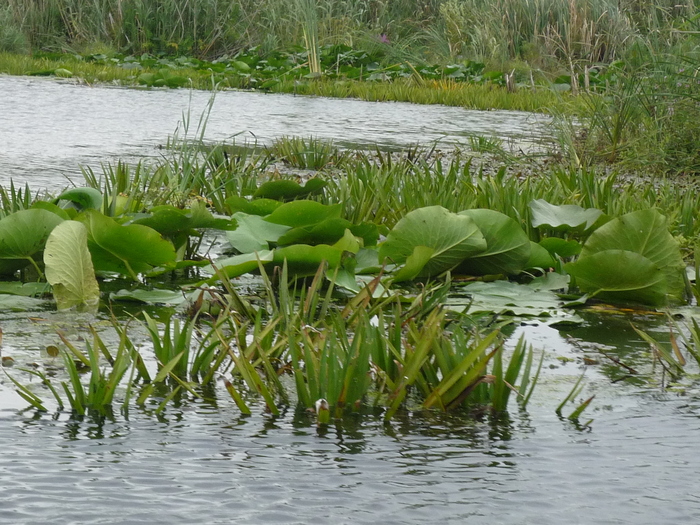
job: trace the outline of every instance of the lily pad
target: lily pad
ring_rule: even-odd
[[[421,272],[428,263],[435,252],[435,249],[427,246],[415,246],[412,254],[408,256],[405,263],[394,275],[394,282],[402,282],[415,279]]]
[[[560,322],[564,320],[576,322],[577,318],[574,310],[564,308],[564,302],[551,290],[547,290],[546,281],[540,281],[533,285],[521,284],[503,280],[491,282],[475,282],[462,287],[459,292],[460,296],[448,297],[446,306],[451,309],[462,310],[469,305],[468,313],[489,313],[528,317],[539,317]]]
[[[188,298],[179,290],[151,289],[153,290],[138,289],[133,290],[122,290],[110,294],[110,301],[136,302],[148,304],[159,304],[171,306],[177,306],[186,302]]]
[[[52,287],[54,296],[59,310],[67,309],[75,307],[79,309],[96,310],[99,303],[100,292],[87,243],[88,232],[86,228],[82,223],[75,221],[64,221],[53,230],[48,238],[44,252],[45,273],[47,281]]]
[[[38,282],[32,282],[24,283],[16,281],[12,281],[8,282],[0,282],[0,294],[12,295],[28,297],[34,297],[41,296],[50,292],[51,288],[48,283]]]
[[[282,202],[276,200],[263,198],[251,200],[237,196],[231,196],[225,201],[232,213],[241,212],[252,215],[267,216],[280,206],[282,205]]]
[[[136,278],[136,274],[146,272],[156,267],[174,264],[176,257],[175,250],[171,242],[167,241],[156,231],[144,225],[134,224],[124,226],[94,210],[88,210],[78,217],[88,227],[88,244],[96,271],[102,271],[115,272]]]
[[[576,284],[582,291],[591,293],[599,298],[617,302],[622,301],[638,302],[646,305],[659,306],[665,304],[668,291],[667,283],[663,270],[646,257],[634,252],[623,250],[605,250],[580,259],[574,264],[566,264],[567,271],[576,278]]]
[[[544,270],[553,267],[556,263],[555,259],[552,256],[546,249],[539,244],[532,241],[530,241],[531,254],[525,266],[525,269],[533,269],[538,268]]]
[[[279,238],[292,228],[289,226],[275,224],[265,221],[262,217],[255,215],[251,215],[241,212],[237,212],[232,217],[237,223],[237,228],[233,231],[227,231],[227,237],[233,248],[241,253],[250,253],[258,251],[267,250],[270,248],[269,242],[277,242]]]
[[[189,210],[183,210],[170,205],[163,205],[152,208],[149,216],[134,220],[132,224],[140,224],[151,228],[166,236],[173,236],[182,233],[187,233],[193,230],[207,228],[225,230],[235,230],[237,226],[235,220],[224,218],[215,218],[202,202],[195,202]]]
[[[273,263],[277,266],[281,266],[286,258],[289,271],[294,274],[299,275],[314,275],[322,262],[327,261],[329,268],[334,268],[340,265],[343,252],[344,251],[333,246],[323,245],[312,246],[308,245],[298,244],[275,250],[274,253]]]
[[[304,244],[316,245],[319,244],[332,244],[338,241],[345,234],[345,230],[352,226],[351,222],[341,218],[333,218],[324,220],[319,223],[313,225],[294,228],[287,232],[278,239],[279,245]]]
[[[581,253],[582,245],[576,241],[572,240],[567,240],[556,237],[548,237],[543,239],[539,243],[539,245],[546,249],[551,255],[558,255],[559,257],[566,258],[575,256]]]
[[[651,209],[629,213],[607,223],[593,232],[586,242],[577,261],[566,266],[568,272],[576,276],[578,285],[583,291],[594,293],[598,291],[605,292],[608,299],[613,301],[617,294],[623,301],[636,301],[657,306],[666,301],[659,302],[659,293],[667,293],[670,298],[678,300],[682,298],[685,288],[683,273],[685,268],[680,252],[679,244],[668,231],[666,218],[655,210]],[[619,252],[631,252],[642,256],[637,257]],[[663,282],[659,282],[659,271],[664,276]],[[615,282],[619,282],[620,288],[615,289]],[[594,264],[600,265],[598,271]],[[591,261],[586,260],[595,256]]]
[[[483,235],[487,244],[486,250],[465,260],[457,267],[456,272],[471,275],[486,275],[497,274],[512,275],[520,273],[526,266],[531,254],[530,241],[527,235],[515,220],[500,212],[487,209],[473,209],[458,213],[472,218]]]
[[[389,233],[386,240],[379,247],[379,260],[402,264],[414,253],[415,247],[422,246],[433,249],[433,253],[418,276],[423,277],[434,276],[453,268],[467,258],[478,254],[487,249],[486,241],[473,219],[467,216],[453,213],[440,206],[432,206],[414,210],[401,219]]]
[[[339,218],[342,210],[342,204],[330,205],[324,205],[315,201],[303,200],[298,200],[283,204],[264,219],[268,222],[291,227],[299,227],[316,224],[328,219]]]
[[[601,210],[593,208],[585,209],[576,205],[563,205],[559,206],[551,204],[542,199],[537,199],[529,203],[531,214],[531,223],[534,228],[547,228],[559,231],[568,231],[572,230],[584,232],[593,227],[596,222],[603,214]]]
[[[0,273],[12,273],[30,263],[30,258],[44,249],[48,236],[55,227],[63,221],[61,217],[49,211],[41,209],[29,209],[19,211],[7,216],[0,221],[0,259],[4,260],[0,266]]]
[[[82,187],[80,188],[72,188],[67,190],[57,197],[56,202],[67,201],[76,206],[79,210],[88,209],[93,209],[100,210],[103,204],[103,194],[98,190],[91,187]]]
[[[254,194],[254,198],[263,198],[277,200],[290,200],[314,194],[320,193],[328,183],[318,178],[312,178],[303,186],[294,181],[286,180],[269,181],[262,184]]]
[[[220,259],[213,263],[230,278],[233,278],[259,269],[259,260],[263,265],[273,261],[274,256],[274,252],[270,250],[262,250],[264,251],[243,254],[231,257]],[[214,270],[211,266],[203,267],[203,271],[208,271],[214,274]],[[208,282],[212,283],[217,281],[218,277],[214,276]]]

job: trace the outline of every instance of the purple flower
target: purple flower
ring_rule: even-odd
[[[386,44],[390,44],[390,41],[387,34],[383,33],[380,35],[379,36],[379,41],[382,43]]]

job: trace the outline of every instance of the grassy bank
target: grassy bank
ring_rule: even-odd
[[[125,86],[147,86],[143,79],[165,77],[164,81],[173,81],[172,87],[190,87],[195,89],[250,88],[271,92],[359,99],[371,101],[397,101],[424,104],[440,104],[477,109],[496,109],[547,112],[557,111],[568,112],[577,107],[574,98],[566,94],[561,94],[541,85],[510,91],[504,86],[491,82],[459,82],[448,78],[438,79],[424,78],[417,72],[413,76],[376,81],[367,81],[343,77],[329,78],[325,77],[309,78],[301,72],[281,71],[277,77],[267,78],[257,78],[248,71],[242,74],[236,70],[218,72],[204,66],[194,68],[168,61],[167,67],[163,64],[141,66],[139,62],[119,62],[87,60],[73,55],[34,57],[5,53],[0,53],[0,74],[21,75],[69,76],[77,81],[89,84],[104,83],[114,83]],[[137,63],[138,68],[124,66]]]
[[[195,0],[182,4],[173,0],[102,0],[95,2],[80,0],[49,0],[39,3],[28,0],[12,0],[0,8],[0,49],[18,52],[45,49],[91,52],[98,47],[134,54],[164,52],[209,57],[220,56],[258,45],[264,53],[297,45],[346,44],[371,54],[380,49],[390,63],[399,60],[443,62],[465,59],[487,62],[493,68],[522,61],[537,69],[570,71],[581,63],[605,63],[624,58],[630,47],[644,40],[658,49],[682,43],[697,13],[694,1],[578,0],[500,0],[496,1],[474,0],[403,0],[395,2],[308,0],[283,1],[279,0]]]

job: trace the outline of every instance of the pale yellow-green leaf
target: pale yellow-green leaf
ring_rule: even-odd
[[[87,242],[87,229],[82,223],[75,221],[65,221],[54,228],[47,241],[44,253],[44,259],[47,281],[52,285],[54,295],[59,310],[75,307],[95,310],[99,302],[99,290]]]

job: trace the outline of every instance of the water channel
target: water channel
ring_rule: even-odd
[[[170,407],[160,416],[147,409],[99,421],[28,410],[5,375],[0,375],[0,472],[3,490],[0,523],[356,523],[651,524],[700,522],[700,457],[695,450],[700,431],[700,390],[692,378],[670,388],[661,388],[662,375],[653,369],[647,346],[631,331],[630,317],[619,312],[606,315],[583,314],[583,325],[557,329],[538,321],[517,326],[511,340],[522,334],[538,349],[546,351],[543,378],[526,413],[511,405],[510,419],[502,421],[418,412],[384,423],[380,414],[351,415],[326,430],[318,430],[311,415],[291,409],[273,418],[258,405],[244,418],[226,395]],[[0,77],[0,181],[28,181],[32,188],[61,188],[69,177],[79,181],[79,164],[94,165],[119,158],[153,157],[188,109],[197,117],[209,99],[208,93],[87,87],[41,79]],[[467,112],[460,109],[228,92],[217,95],[206,136],[215,141],[243,132],[264,142],[282,135],[313,135],[343,141],[397,146],[433,140],[452,145],[474,132],[532,141],[544,133],[530,115],[495,112]],[[19,366],[50,368],[53,364],[44,347],[55,339],[53,329],[87,322],[47,308],[28,313],[1,309],[0,324],[4,331],[2,353],[15,359],[14,376]],[[584,418],[594,418],[591,428],[581,430],[554,411],[586,368],[584,396],[597,395]],[[602,348],[657,381],[620,380],[620,368],[597,352]],[[658,338],[667,330],[664,319],[636,317]]]
[[[212,94],[202,91],[172,90],[139,90],[110,87],[93,87],[43,78],[0,76],[0,184],[7,184],[11,178],[17,183],[30,182],[32,188],[61,189],[72,180],[81,185],[80,164],[98,169],[102,163],[160,156],[169,137],[188,120],[190,137],[196,133],[201,116],[205,113]],[[210,141],[231,141],[264,144],[283,136],[311,136],[332,140],[342,146],[396,148],[436,143],[447,148],[466,143],[470,136],[479,135],[509,140],[516,149],[531,150],[548,137],[547,118],[522,112],[492,111],[472,111],[459,108],[422,106],[404,103],[374,103],[355,100],[230,91],[216,94],[203,137]]]

